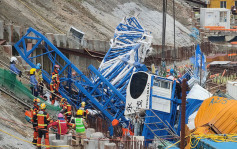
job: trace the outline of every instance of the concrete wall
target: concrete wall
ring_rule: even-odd
[[[110,48],[109,41],[92,40],[86,39],[81,40],[83,41],[78,41],[78,39],[72,36],[68,36],[65,34],[60,34],[46,33],[45,35],[55,46],[59,47],[75,49],[79,49],[86,48],[92,50],[101,52],[105,52]],[[0,20],[0,39],[4,39],[6,40],[8,45],[13,45],[26,33],[27,29],[20,26],[9,24],[4,24],[4,21]],[[36,44],[36,41],[33,41],[33,44]]]
[[[77,39],[71,36],[67,36],[66,34],[60,34],[46,33],[45,35],[47,39],[57,47],[67,48],[74,49],[80,49],[85,48],[96,51],[101,52],[106,52],[109,48],[109,42],[105,41],[93,40],[84,39],[78,43]],[[6,45],[3,46],[6,56],[10,57],[15,54],[12,51],[12,46],[18,41],[19,41],[22,36],[27,32],[27,28],[24,28],[20,26],[9,24],[4,24],[4,21],[0,20],[0,39],[2,39],[6,40]],[[100,63],[98,60],[91,58],[76,55],[70,54],[66,56],[82,71],[87,73],[87,67],[91,64],[95,66],[96,68],[98,67]],[[37,62],[41,62],[41,64],[48,64],[48,62],[44,62],[44,58],[37,58]],[[30,40],[30,38],[27,42],[32,44],[33,45],[37,43],[37,41],[35,40]],[[43,52],[39,48],[39,51],[33,53],[33,55],[35,55]]]
[[[3,36],[4,30],[4,23],[1,19],[0,21],[0,39],[3,39],[5,37]]]
[[[80,41],[76,38],[70,35],[60,34],[46,33],[45,35],[47,39],[55,45],[55,46],[63,48],[67,48],[76,50],[83,49],[83,48],[96,51],[105,53],[109,50],[110,46],[108,41],[93,40],[83,39]],[[27,29],[20,26],[10,24],[6,25],[3,21],[0,20],[0,39],[4,39],[7,41],[7,45],[12,45],[16,42],[26,33]],[[87,73],[88,69],[86,68],[91,64],[97,68],[101,62],[91,57],[80,55],[73,55],[73,53],[68,53],[65,51],[63,52],[68,54],[66,55],[72,63],[76,65],[82,72]],[[177,61],[186,60],[194,55],[195,49],[193,45],[189,47],[176,47]],[[145,60],[145,64],[149,67],[152,62],[158,66],[162,56],[161,50],[162,52],[162,45],[152,45],[153,49],[154,49],[152,55]],[[207,41],[205,41],[200,45],[203,52],[207,55],[211,53],[221,52],[218,47],[221,47],[221,45],[214,45]],[[165,58],[167,63],[172,63],[174,59],[173,60],[174,54],[174,48],[170,46],[165,46]],[[13,55],[12,48],[5,46],[4,49],[6,53],[9,57]],[[37,60],[37,62],[41,62],[43,64],[49,64],[43,60],[46,58],[42,58]],[[28,40],[33,45],[37,43],[34,39],[34,41]],[[235,47],[229,49],[228,52],[233,52],[233,48],[236,49]],[[226,50],[223,52],[227,52],[226,48],[221,48]],[[42,53],[37,51],[37,53],[37,54]]]

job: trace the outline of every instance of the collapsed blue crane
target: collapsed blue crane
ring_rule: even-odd
[[[128,120],[124,116],[124,111],[126,99],[126,88],[133,72],[140,71],[146,71],[147,69],[145,65],[141,64],[144,60],[146,54],[150,51],[151,39],[150,32],[145,31],[134,17],[129,18],[125,18],[122,23],[120,23],[116,29],[113,40],[111,44],[111,47],[102,62],[98,70],[94,66],[90,65],[88,68],[90,72],[91,77],[86,76],[59,50],[43,35],[34,29],[33,28],[29,28],[26,33],[14,46],[20,55],[32,68],[36,67],[36,58],[42,57],[50,62],[49,66],[53,69],[55,65],[60,65],[61,70],[59,71],[60,83],[59,92],[69,103],[77,108],[79,108],[81,101],[85,101],[90,105],[101,111],[103,115],[111,121],[117,120],[126,127]],[[45,70],[43,65],[42,72],[43,78],[47,83],[51,82],[51,72]],[[36,41],[36,43],[30,50],[26,43]],[[72,75],[72,72],[76,72],[76,75]]]
[[[100,65],[98,69],[91,65],[88,68],[90,75],[86,76],[59,50],[43,35],[34,29],[33,28],[29,28],[26,33],[14,46],[20,55],[32,68],[36,68],[37,59],[42,58],[48,62],[51,70],[47,70],[44,64],[42,70],[43,78],[47,83],[51,83],[51,74],[55,65],[60,65],[61,70],[59,71],[60,83],[59,92],[69,103],[79,109],[81,101],[83,101],[98,110],[111,122],[118,120],[121,125],[128,128],[129,120],[124,116],[129,114],[129,108],[133,108],[129,105],[135,104],[134,109],[136,109],[136,104],[144,102],[144,97],[146,97],[149,104],[146,113],[147,116],[144,119],[144,123],[142,135],[147,139],[152,139],[156,136],[159,137],[161,136],[176,137],[176,133],[179,134],[180,128],[180,120],[176,118],[179,112],[176,108],[180,105],[180,101],[175,94],[176,83],[171,80],[157,76],[152,74],[148,74],[146,66],[142,63],[151,50],[151,42],[152,38],[151,33],[142,28],[138,21],[133,17],[129,18],[125,18],[116,28],[114,37],[111,41],[111,46]],[[146,76],[148,78],[143,85],[143,89],[139,98],[127,98],[128,92],[127,88],[133,88],[137,90],[136,82],[142,81],[137,75]],[[192,106],[196,104],[196,101],[187,108],[188,115],[190,115],[197,110],[198,106]],[[36,44],[32,47],[27,47],[27,42],[33,42],[34,40]],[[113,128],[111,123],[110,132],[111,136],[113,133]],[[189,77],[188,73],[181,78],[180,83],[184,77],[185,78]],[[129,96],[133,97],[130,89]],[[132,76],[133,77],[135,81],[131,81]],[[160,141],[164,144],[167,144],[162,140]],[[125,103],[127,107],[125,112]],[[176,124],[178,128],[174,129]]]

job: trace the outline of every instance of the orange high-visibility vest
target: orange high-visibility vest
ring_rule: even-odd
[[[44,111],[39,111],[37,115],[38,128],[45,129],[47,129],[47,127],[50,121],[50,118],[48,113]]]
[[[71,105],[69,104],[64,104],[64,109],[67,109],[67,112],[63,113],[66,115],[71,115]]]
[[[36,119],[37,115],[38,111],[39,113],[39,108],[35,106],[31,109],[31,113],[32,117],[31,122],[34,122],[32,123],[36,122],[37,118]]]

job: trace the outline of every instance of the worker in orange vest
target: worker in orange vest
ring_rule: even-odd
[[[51,104],[54,105],[55,101],[58,95],[59,97],[60,95],[58,91],[57,83],[56,79],[57,81],[56,75],[54,75],[53,74],[52,79],[50,83],[50,87],[51,95],[50,100],[51,98]]]
[[[35,146],[37,143],[38,132],[37,123],[37,115],[39,111],[40,99],[38,98],[34,98],[33,100],[34,106],[31,110],[31,114],[32,116],[31,121],[33,125],[34,132],[33,135],[33,139],[32,144],[33,142]]]
[[[38,129],[38,136],[37,145],[38,149],[41,149],[41,140],[44,135],[45,141],[46,149],[50,149],[49,144],[50,146],[49,141],[49,136],[48,127],[50,120],[49,114],[45,111],[46,107],[45,103],[42,103],[40,106],[40,110],[37,115]]]
[[[63,109],[64,103],[66,100],[65,98],[61,98],[60,105],[61,109],[62,107]]]
[[[59,70],[60,66],[59,65],[55,65],[54,67],[54,71],[52,72],[52,76],[55,76],[56,77],[57,87],[57,91],[59,88],[60,83],[59,74]]]
[[[65,117],[65,120],[69,123],[71,119],[72,113],[71,109],[71,105],[65,100],[64,99],[63,108],[61,111],[61,113],[63,113]]]

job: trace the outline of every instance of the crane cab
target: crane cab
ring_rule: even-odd
[[[157,75],[147,73],[147,72],[140,71],[133,74],[128,85],[127,90],[126,99],[125,116],[129,118],[133,117],[137,113],[138,113],[140,109],[144,109],[146,111],[146,115],[144,118],[144,124],[156,123],[159,121],[168,122],[171,127],[175,126],[176,119],[177,105],[178,107],[177,97],[175,94],[176,81],[171,80]],[[160,136],[168,134],[165,132],[151,132],[146,125],[144,125],[142,135],[145,136],[145,139],[153,139],[155,134]],[[163,123],[159,123],[157,127],[164,128]],[[158,117],[151,118],[153,113]]]

